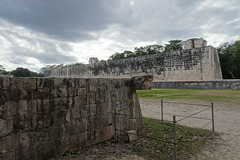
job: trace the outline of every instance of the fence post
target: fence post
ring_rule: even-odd
[[[163,100],[161,98],[161,117],[163,123]]]
[[[215,131],[214,124],[214,109],[213,102],[211,103],[212,111],[212,131],[214,132]]]
[[[117,142],[117,113],[115,108],[114,110],[114,126],[115,130],[114,135],[115,142]]]
[[[177,160],[177,147],[176,134],[176,118],[177,117],[173,116],[173,133],[174,147],[174,155],[173,160]]]

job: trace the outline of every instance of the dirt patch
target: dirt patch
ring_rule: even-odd
[[[217,141],[211,146],[207,146],[196,156],[191,159],[199,159],[224,160],[228,159],[229,160],[239,160],[240,156],[240,124],[239,126],[240,118],[240,106],[238,103],[226,101],[213,101],[214,105],[215,123],[215,130],[221,134],[221,140]],[[181,115],[186,116],[197,112],[203,110],[208,106],[206,106],[181,105],[172,103],[164,103],[164,119],[167,120],[172,121],[172,114],[177,115],[177,120],[182,118]],[[140,99],[141,108],[142,110],[143,116],[157,119],[161,119],[160,108],[160,99]],[[201,128],[210,121],[206,120],[189,118],[179,122],[179,124],[192,127]],[[181,103],[202,104],[210,106],[211,102],[204,100],[186,100],[180,99],[182,100],[165,100],[168,101],[172,101]],[[198,117],[206,119],[211,119],[211,110],[207,110],[193,117]],[[203,128],[206,129],[212,130],[212,125],[210,124]]]
[[[117,143],[113,141],[108,141],[101,143],[88,147],[86,147],[75,152],[69,153],[64,156],[58,158],[53,160],[130,160],[145,160],[145,159],[132,153],[129,148],[130,146],[131,148],[131,144],[127,143],[124,142],[124,140],[120,141]]]

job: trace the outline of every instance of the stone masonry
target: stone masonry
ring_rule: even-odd
[[[117,127],[124,131],[141,128],[142,122],[142,117],[138,99],[136,89],[151,89],[152,76],[146,76],[144,77],[120,79],[94,78],[85,79],[69,78],[22,78],[0,77],[0,160],[39,160],[52,158],[71,150],[79,148],[81,146],[93,144],[112,138],[114,133],[113,112],[116,108],[118,113],[130,116],[117,115]]]
[[[90,64],[85,65],[83,64],[69,66],[62,68],[58,68],[46,70],[44,74],[47,77],[128,77],[146,75],[150,74],[154,76],[154,81],[177,81],[200,80],[215,80],[222,79],[222,76],[219,58],[216,48],[210,46],[206,46],[208,42],[203,39],[191,39],[184,42],[185,49],[181,51],[176,51],[169,53],[159,54],[137,57],[128,58],[119,60],[111,61],[97,62],[99,61],[95,58],[90,59]]]

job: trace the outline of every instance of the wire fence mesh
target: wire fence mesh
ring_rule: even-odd
[[[165,101],[161,100],[160,105],[160,113],[162,122],[170,122],[172,125],[172,137],[168,137],[160,139],[159,138],[155,138],[151,136],[147,135],[141,135],[142,138],[144,138],[153,140],[161,142],[167,143],[173,146],[173,159],[176,160],[177,158],[177,146],[179,142],[184,143],[190,143],[198,140],[184,140],[180,137],[177,137],[177,131],[181,128],[176,127],[176,124],[183,121],[192,118],[190,119],[195,119],[203,121],[207,121],[208,122],[199,127],[199,126],[197,127],[202,129],[211,124],[212,124],[212,131],[214,131],[214,112],[213,103],[209,104],[210,105],[204,104],[181,103],[170,101]],[[164,113],[164,109],[165,105],[169,105],[170,104],[175,104],[175,106],[185,105],[193,107],[195,106],[200,107],[198,106],[202,107],[196,111],[196,112],[185,115],[176,113]],[[120,116],[125,116],[131,118],[135,118],[131,115],[121,113],[120,114],[121,110],[115,110],[111,112],[108,113],[112,113],[114,116],[115,137],[116,142],[117,138],[118,132],[125,133],[126,133],[126,130],[123,130],[117,126],[117,117]],[[164,115],[173,116],[173,120],[172,121],[170,120],[164,119]],[[130,134],[135,134],[138,136],[140,135],[137,133],[132,133]],[[206,114],[208,110],[211,114]],[[208,115],[208,117],[204,116]],[[180,117],[180,119],[176,118]],[[196,116],[199,115],[201,115],[200,116]],[[199,114],[204,114],[202,115]]]

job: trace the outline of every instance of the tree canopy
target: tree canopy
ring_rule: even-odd
[[[10,72],[10,74],[14,76],[15,77],[43,77],[43,74],[39,74],[35,72],[28,70],[30,69],[20,67],[18,68],[17,69]]]
[[[165,44],[165,52],[172,52],[178,50],[182,50],[183,46],[182,48],[182,40],[171,40],[170,39],[169,44]]]
[[[221,45],[217,48],[218,50],[219,56],[222,72],[223,78],[226,79],[240,79],[240,41],[236,41],[232,44],[228,43],[228,42]]]
[[[108,60],[116,60],[125,58],[141,56],[156,54],[162,54],[160,53],[170,52],[178,50],[182,50],[182,40],[170,40],[168,44],[165,44],[165,46],[159,45],[157,44],[149,45],[142,47],[136,47],[134,48],[134,52],[130,51],[125,51],[121,53],[118,52],[110,56]]]

